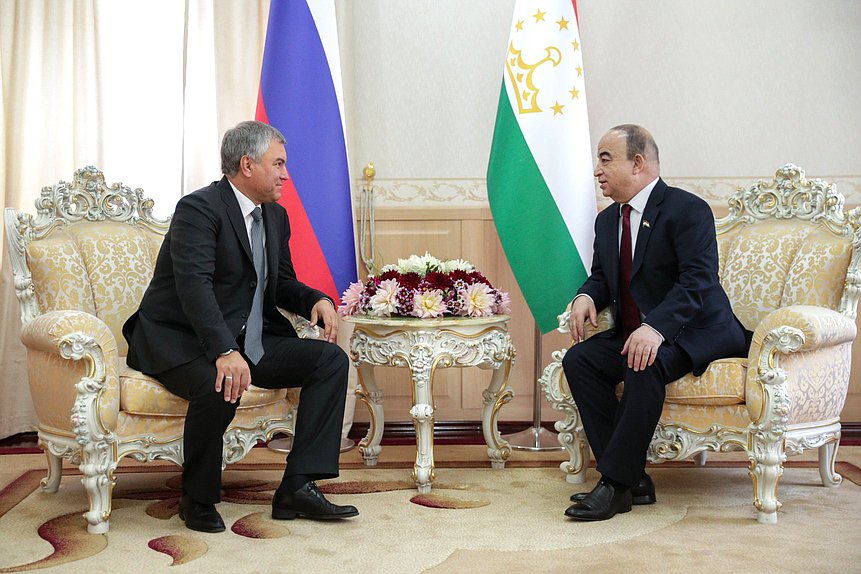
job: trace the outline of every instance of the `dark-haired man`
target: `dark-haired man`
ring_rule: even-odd
[[[289,251],[290,227],[286,211],[278,204],[282,183],[287,179],[285,139],[278,130],[262,122],[241,122],[225,133],[221,146],[222,179],[179,200],[158,256],[154,275],[137,312],[124,325],[123,333],[129,344],[128,365],[158,379],[168,390],[190,402],[185,420],[183,482],[179,513],[188,528],[208,532],[222,532],[226,527],[214,505],[220,501],[223,434],[231,422],[242,395],[251,383],[264,388],[302,387],[293,446],[284,475],[272,501],[272,518],[289,520],[298,516],[322,519],[348,518],[359,514],[354,506],[337,506],[324,499],[313,480],[336,477],[349,359],[334,342],[339,324],[332,300],[297,280]],[[323,324],[325,340],[300,339],[278,306]]]
[[[591,492],[575,494],[565,515],[576,520],[604,520],[631,509],[632,504],[650,504],[656,501],[654,485],[645,471],[646,452],[662,411],[666,385],[692,371],[698,376],[713,359],[746,355],[751,337],[734,315],[718,277],[718,254],[713,214],[705,201],[683,190],[668,186],[661,180],[658,149],[650,133],[640,126],[626,124],[612,128],[598,143],[595,173],[603,194],[615,202],[596,216],[592,271],[572,303],[569,326],[575,342],[563,359],[563,367],[602,478]],[[597,310],[612,306],[616,328],[584,340],[585,320],[597,326]],[[625,382],[621,401],[616,398],[615,387],[619,381]]]

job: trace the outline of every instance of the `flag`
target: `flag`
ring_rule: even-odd
[[[285,137],[290,179],[283,184],[280,203],[288,210],[292,231],[290,245],[293,263],[299,280],[324,292],[339,304],[339,296],[357,276],[352,208],[346,146],[342,83],[334,0],[271,0],[255,119],[274,125]]]
[[[515,5],[503,74],[503,81],[487,174],[488,197],[495,225],[508,261],[533,316],[542,334],[557,327],[556,316],[563,311],[587,276],[590,269],[596,210],[595,191],[576,0],[559,0],[539,3],[518,0]]]

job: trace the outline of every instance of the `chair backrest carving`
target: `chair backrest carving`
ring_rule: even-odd
[[[5,226],[17,297],[21,305],[21,319],[24,324],[48,310],[74,309],[89,312],[104,320],[115,336],[121,354],[125,354],[125,344],[120,331],[125,320],[136,309],[151,278],[157,253],[170,221],[153,216],[153,201],[143,195],[143,189],[132,189],[120,183],[108,186],[101,171],[91,166],[76,171],[72,182],[61,181],[55,185],[44,187],[35,203],[36,216],[9,208],[5,209]]]
[[[836,191],[835,186],[819,179],[808,180],[800,167],[788,164],[778,170],[771,181],[761,180],[746,188],[741,188],[728,200],[729,210],[727,217],[716,220],[720,255],[720,279],[731,300],[736,313],[747,328],[753,328],[768,313],[777,308],[798,304],[828,307],[854,319],[861,286],[859,270],[859,253],[861,249],[861,207],[844,214],[844,197]]]

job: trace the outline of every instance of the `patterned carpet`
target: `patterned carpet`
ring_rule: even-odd
[[[715,462],[704,468],[687,465],[663,465],[650,470],[658,489],[659,502],[601,523],[583,524],[567,521],[562,515],[574,487],[565,483],[555,464],[539,462],[498,471],[487,468],[439,468],[431,495],[417,495],[405,468],[347,469],[339,479],[319,483],[334,502],[355,504],[362,514],[355,519],[337,522],[275,521],[269,516],[269,504],[281,472],[277,464],[239,463],[226,472],[221,510],[229,529],[220,535],[187,531],[177,516],[180,483],[176,467],[131,467],[118,474],[109,534],[88,535],[82,517],[87,501],[78,476],[64,476],[60,492],[46,495],[37,489],[44,470],[25,471],[0,492],[0,573],[43,569],[47,572],[185,571],[224,572],[438,572],[553,572],[588,567],[595,571],[654,572],[769,571],[856,571],[861,560],[861,540],[856,523],[861,514],[861,469],[845,461],[837,464],[846,481],[837,490],[820,487],[815,462],[789,462],[781,483],[780,497],[784,505],[777,527],[755,523],[750,482],[743,462]],[[588,488],[597,475],[590,470]],[[809,552],[817,546],[828,551]]]

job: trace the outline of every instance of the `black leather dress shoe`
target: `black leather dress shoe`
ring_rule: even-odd
[[[610,519],[618,513],[630,512],[632,505],[631,489],[618,489],[602,479],[591,492],[582,500],[575,503],[565,511],[565,516],[579,521],[597,521]]]
[[[287,494],[282,494],[276,491],[272,503],[272,518],[282,520],[292,520],[299,516],[307,518],[325,520],[355,517],[360,513],[353,505],[338,506],[328,501],[319,490],[314,482],[310,481],[294,492]]]
[[[645,505],[654,504],[656,500],[655,488],[651,478],[648,474],[644,473],[638,484],[631,488],[632,502],[633,505]],[[570,500],[572,502],[582,501],[590,493],[586,492],[582,492],[571,495]]]
[[[214,504],[205,504],[197,502],[185,493],[181,497],[179,505],[179,517],[184,521],[187,528],[197,531],[215,533],[225,531],[225,525],[220,515],[215,508]]]

